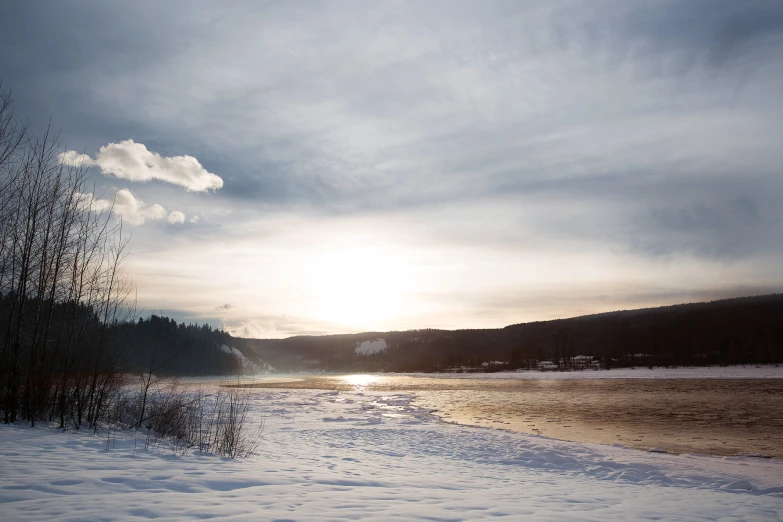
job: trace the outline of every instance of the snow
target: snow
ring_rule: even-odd
[[[412,403],[413,395],[364,391],[359,385],[351,392],[304,390],[258,390],[254,404],[255,419],[264,416],[266,427],[259,453],[245,460],[232,461],[192,452],[180,457],[162,448],[146,452],[142,441],[133,452],[134,437],[113,435],[106,451],[106,433],[62,432],[55,429],[0,426],[0,517],[4,520],[170,520],[193,519],[246,520],[476,520],[489,518],[560,520],[783,520],[783,462],[773,459],[660,454],[612,446],[564,442],[537,436],[444,423]]]
[[[365,341],[358,343],[355,349],[356,354],[364,355],[368,355],[377,353],[387,350],[387,345],[384,339],[379,338],[371,341]]]
[[[506,364],[502,361],[488,361],[490,362],[485,362],[481,363],[481,366],[486,367],[493,365],[501,365]]]

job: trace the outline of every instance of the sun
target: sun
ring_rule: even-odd
[[[356,246],[345,246],[319,252],[313,261],[310,287],[317,317],[322,320],[360,329],[372,329],[381,328],[401,313],[407,284],[406,267],[399,255],[384,249]]]

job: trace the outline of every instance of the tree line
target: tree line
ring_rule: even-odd
[[[112,218],[112,208],[96,208],[86,165],[73,166],[60,161],[61,148],[56,137],[47,130],[40,139],[32,136],[29,127],[15,114],[12,93],[0,87],[0,417],[4,423],[50,421],[66,426],[95,428],[127,384],[128,374],[229,374],[238,371],[237,358],[218,349],[231,341],[227,333],[206,326],[177,324],[174,320],[153,315],[138,321],[134,289],[124,269],[129,242],[121,221]]]

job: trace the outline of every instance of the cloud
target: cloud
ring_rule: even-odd
[[[101,212],[106,209],[101,209],[101,204],[98,204],[97,201],[92,193],[84,193],[76,192],[74,195],[74,200],[76,205],[79,210],[84,210],[91,209],[97,213]]]
[[[65,165],[74,166],[88,165],[92,162],[92,158],[89,155],[77,153],[78,152],[72,150],[68,150],[60,154],[59,157],[60,162]]]
[[[252,317],[223,318],[221,327],[235,337],[257,339],[280,338],[303,335],[326,335],[345,332],[345,329],[329,323],[308,318],[296,317],[289,317],[285,315],[263,315]]]
[[[185,222],[185,214],[180,211],[172,211],[169,215],[167,219],[169,223],[174,224],[181,224]]]
[[[142,225],[148,221],[159,221],[165,219],[171,224],[184,223],[185,215],[180,211],[167,212],[165,208],[159,204],[145,204],[142,200],[138,199],[127,189],[121,189],[116,192],[113,200],[100,198],[95,198],[93,194],[76,193],[76,197],[79,205],[83,208],[88,208],[97,213],[109,211],[114,215],[122,219],[123,223],[133,227]]]
[[[121,189],[116,192],[114,203],[113,213],[122,218],[122,220],[132,226],[138,226],[143,224],[148,220],[154,221],[164,219],[167,214],[166,209],[159,204],[152,204],[148,205],[138,199],[127,189]]]
[[[191,217],[189,221],[190,223],[194,223],[194,224],[199,222],[199,218],[200,219],[198,215],[195,215]]]
[[[206,170],[195,157],[187,156],[162,157],[160,154],[149,151],[145,145],[129,139],[116,143],[110,143],[100,148],[94,161],[87,155],[77,153],[71,150],[65,152],[60,155],[61,162],[70,166],[92,161],[105,175],[136,182],[143,182],[158,180],[184,187],[189,191],[200,192],[220,189],[223,185],[222,178]]]
[[[696,290],[783,282],[779,260],[783,251],[783,178],[780,174],[783,105],[778,102],[783,73],[783,3],[766,0],[690,0],[659,2],[522,2],[316,3],[305,7],[284,1],[218,13],[176,0],[153,15],[139,3],[57,4],[16,3],[14,16],[0,17],[0,34],[8,34],[9,52],[0,54],[5,82],[19,86],[19,107],[35,121],[53,119],[76,150],[102,151],[110,175],[136,181],[155,179],[176,185],[144,187],[144,198],[184,209],[184,187],[194,191],[210,185],[203,166],[186,169],[177,158],[163,158],[151,151],[193,151],[210,170],[225,174],[226,186],[204,206],[187,208],[202,218],[188,255],[172,254],[166,227],[149,227],[149,241],[171,258],[170,277],[160,275],[162,259],[149,264],[146,292],[173,285],[154,299],[180,299],[179,306],[191,310],[205,293],[203,273],[225,272],[213,291],[242,310],[273,318],[280,309],[303,319],[301,326],[270,326],[270,330],[314,326],[311,296],[285,303],[300,280],[285,252],[313,240],[342,237],[352,225],[372,223],[368,238],[393,238],[396,246],[420,235],[411,251],[433,248],[421,271],[456,258],[467,270],[428,290],[435,310],[449,301],[449,281],[482,280],[470,292],[479,296],[505,285],[545,307],[558,287],[588,307],[604,292],[606,309],[635,281],[650,281],[651,290],[633,294],[652,296],[691,286]],[[246,264],[202,258],[204,240],[215,239],[214,251],[231,251],[242,238],[253,245],[291,236],[298,230],[314,231],[308,238],[248,256]],[[464,311],[450,310],[443,326],[464,326],[476,310],[501,307],[464,298]],[[542,280],[550,264],[566,275],[589,265],[566,283],[558,273],[547,288],[519,274]],[[515,322],[531,316],[535,307],[517,303],[504,308]],[[180,285],[184,259],[201,264],[188,286]],[[303,216],[302,226],[273,226],[272,220],[290,213]],[[530,257],[542,262],[506,273],[500,270]],[[572,289],[575,282],[589,280],[606,269],[590,288]],[[339,216],[339,225],[324,234],[320,223]],[[226,294],[226,287],[248,292],[246,299]],[[422,312],[414,326],[433,326]],[[259,289],[269,290],[264,305],[257,300]],[[145,145],[119,138],[137,136]],[[97,31],[75,31],[85,23]],[[248,274],[269,279],[248,282]]]
[[[232,308],[232,305],[229,303],[227,303],[220,306],[215,307],[216,310],[228,310]]]

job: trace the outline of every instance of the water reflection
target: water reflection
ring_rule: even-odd
[[[752,379],[653,379],[625,378],[565,379],[559,374],[542,374],[542,379],[472,377],[431,377],[379,374],[297,376],[289,382],[257,381],[249,386],[261,388],[297,389],[416,394],[415,405],[438,415],[448,421],[536,434],[559,439],[596,443],[617,444],[647,450],[653,447],[663,448],[672,453],[702,453],[722,455],[753,453],[783,458],[783,401],[771,399],[783,395],[783,378]]]
[[[365,387],[371,384],[373,384],[379,381],[380,377],[376,375],[362,374],[355,374],[353,375],[346,375],[341,377],[342,380],[348,384],[357,387]]]

